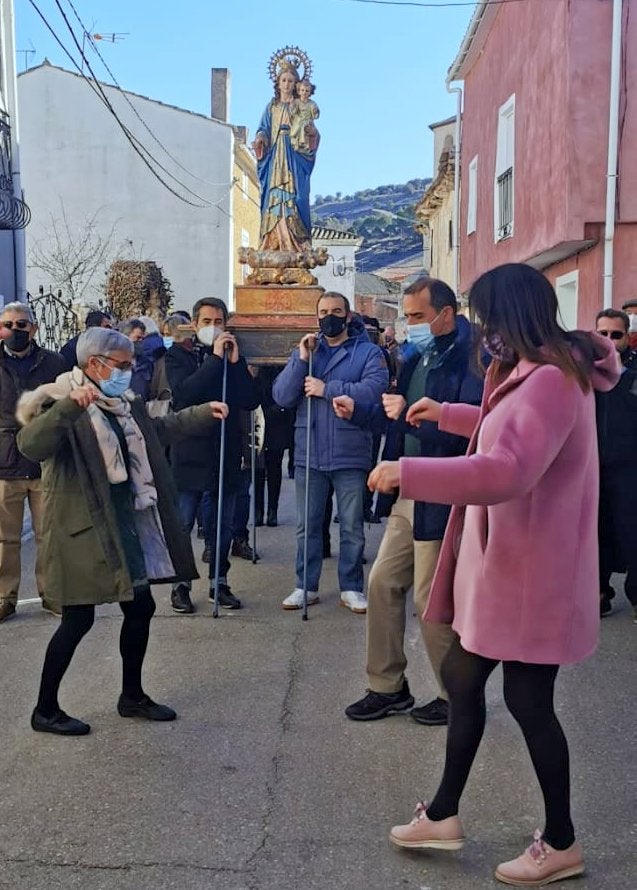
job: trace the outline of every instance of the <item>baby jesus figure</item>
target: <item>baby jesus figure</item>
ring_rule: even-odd
[[[315,92],[315,87],[309,80],[303,79],[296,84],[296,90],[297,98],[293,101],[291,110],[292,116],[290,135],[291,144],[295,151],[309,152],[316,147],[311,145],[308,137],[316,131],[313,123],[319,116],[319,106],[309,97]]]

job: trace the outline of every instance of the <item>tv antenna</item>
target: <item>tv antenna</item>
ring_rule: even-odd
[[[87,41],[92,44],[97,41],[106,41],[114,44],[124,40],[128,36],[130,32],[90,32],[84,29],[82,39],[82,56],[81,65],[83,71],[84,65],[84,52]],[[91,26],[94,28],[95,24]]]
[[[35,55],[36,51],[31,40],[29,39],[30,48],[28,49],[16,50],[16,55],[24,54],[24,71],[29,67],[28,60],[29,55]]]

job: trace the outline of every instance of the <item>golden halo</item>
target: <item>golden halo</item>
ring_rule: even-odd
[[[269,77],[275,84],[284,64],[290,65],[296,70],[300,80],[310,80],[312,72],[312,64],[307,54],[302,50],[295,46],[287,46],[272,54],[269,63]],[[302,74],[298,71],[301,65],[303,69]]]

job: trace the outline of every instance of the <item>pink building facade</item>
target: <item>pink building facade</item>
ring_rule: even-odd
[[[464,106],[461,148],[461,208],[459,221],[460,291],[466,293],[477,276],[493,266],[508,262],[527,262],[542,270],[556,287],[565,325],[590,328],[603,302],[603,258],[611,60],[612,0],[536,0],[526,3],[478,4],[461,49],[450,71],[450,80],[464,80]],[[637,296],[637,16],[629,16],[629,0],[623,1],[618,170],[614,255],[613,306]]]

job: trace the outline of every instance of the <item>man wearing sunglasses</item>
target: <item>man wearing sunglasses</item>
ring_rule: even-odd
[[[17,302],[5,304],[0,316],[0,623],[10,619],[15,613],[21,574],[21,539],[25,502],[28,501],[37,550],[35,572],[38,591],[45,609],[52,611],[46,599],[41,558],[40,535],[42,515],[42,501],[40,465],[25,458],[16,448],[16,437],[18,426],[15,415],[17,401],[22,392],[33,390],[42,384],[53,382],[66,368],[62,356],[40,347],[33,341],[37,328],[30,306]]]
[[[630,369],[637,370],[637,349],[631,349],[629,340],[630,336],[630,320],[627,312],[609,308],[598,313],[596,320],[596,327],[597,333],[610,338],[618,351],[623,365]]]
[[[625,312],[606,308],[597,315],[597,332],[611,339],[620,355],[624,370],[617,385],[610,392],[596,393],[596,408],[600,461],[599,546],[600,555],[600,613],[603,617],[612,611],[611,601],[616,594],[609,580],[612,572],[626,572],[624,590],[633,610],[634,619],[637,623],[637,510],[634,494],[637,489],[637,350],[631,350],[628,343],[629,319]]]

